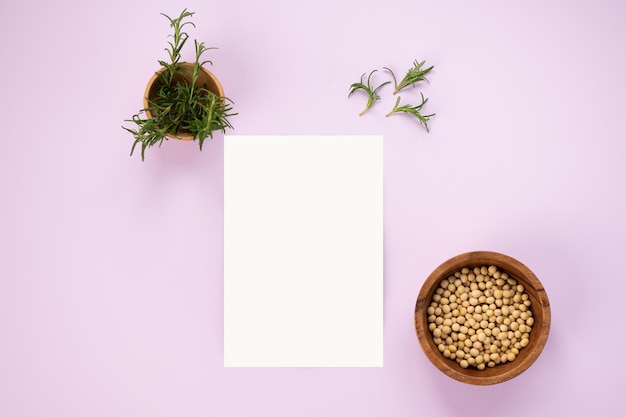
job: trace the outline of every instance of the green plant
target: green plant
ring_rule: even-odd
[[[405,113],[413,115],[423,124],[428,132],[429,130],[427,124],[430,118],[436,114],[422,115],[421,110],[424,105],[428,100],[421,92],[421,104],[417,105],[407,105],[399,106],[401,98],[402,97],[398,97],[394,107],[386,116],[387,117],[395,113]]]
[[[394,95],[409,86],[414,85],[421,81],[429,81],[425,76],[435,67],[433,66],[423,69],[425,61],[420,62],[414,59],[413,67],[409,69],[403,79],[398,83],[394,73],[389,67],[382,67],[392,75],[394,86]],[[412,105],[408,104],[400,106],[401,97],[398,96],[394,106],[390,112],[386,114],[387,117],[396,113],[406,113],[415,116],[425,127],[427,132],[429,132],[428,121],[434,114],[422,115],[421,110],[428,100],[421,92],[421,103],[418,105]],[[377,101],[381,99],[378,92],[383,86],[390,83],[390,81],[385,82],[374,88],[371,84],[371,77],[378,70],[373,70],[369,75],[367,79],[367,84],[362,83],[365,72],[361,77],[360,82],[352,84],[348,96],[349,98],[356,90],[364,90],[368,96],[368,100],[366,106],[359,115],[362,115]]]
[[[215,131],[224,131],[228,128],[233,128],[228,118],[237,114],[232,112],[232,100],[206,88],[198,82],[203,66],[213,62],[206,60],[201,62],[202,54],[215,47],[206,47],[204,43],[194,40],[195,50],[195,61],[190,64],[181,61],[181,51],[190,36],[183,30],[186,25],[196,26],[190,21],[184,21],[195,14],[184,9],[178,17],[173,19],[164,14],[173,29],[172,41],[168,41],[169,47],[165,49],[168,53],[169,61],[159,60],[162,70],[157,72],[158,76],[147,100],[149,105],[125,121],[133,123],[135,128],[122,127],[133,135],[135,140],[130,151],[131,157],[137,145],[141,144],[141,156],[144,161],[146,149],[162,142],[172,136],[182,133],[191,135],[194,140],[198,139],[200,151],[204,141],[208,137],[212,138]]]
[[[435,67],[431,66],[425,69],[421,69],[425,63],[425,61],[419,62],[416,59],[414,62],[414,66],[407,71],[407,73],[402,80],[398,84],[395,75],[391,69],[384,67],[392,76],[394,81],[394,95],[403,89],[418,82],[423,81],[428,81],[428,79],[424,76],[428,73]]]
[[[349,98],[355,91],[362,90],[366,92],[368,96],[368,100],[365,107],[358,115],[363,115],[376,101],[380,100],[380,96],[378,95],[378,91],[385,85],[390,83],[390,81],[385,82],[378,86],[374,88],[371,84],[371,76],[378,70],[373,70],[369,75],[367,79],[367,84],[363,84],[363,77],[365,76],[365,72],[361,77],[359,83],[352,83],[348,96]]]

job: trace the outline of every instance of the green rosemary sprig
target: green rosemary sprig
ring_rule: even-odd
[[[361,77],[360,82],[352,84],[348,96],[349,98],[356,90],[362,90],[366,92],[368,96],[368,100],[366,105],[364,109],[358,115],[363,115],[376,101],[380,100],[380,96],[378,95],[378,91],[385,85],[390,83],[390,81],[385,82],[378,86],[374,88],[371,84],[371,76],[378,70],[373,70],[369,75],[367,79],[367,84],[363,84],[363,77],[365,76],[365,72]]]
[[[394,81],[394,95],[403,89],[418,82],[423,81],[430,81],[424,76],[428,73],[435,67],[431,66],[425,69],[421,69],[425,63],[425,61],[419,62],[416,59],[414,62],[414,66],[408,70],[404,78],[398,84],[394,72],[390,68],[384,67],[392,76]]]
[[[173,76],[179,68],[179,63],[181,56],[181,51],[189,37],[187,33],[182,30],[184,26],[188,24],[195,28],[194,23],[190,21],[182,22],[185,18],[193,16],[194,12],[190,12],[184,9],[178,17],[174,19],[163,13],[160,14],[169,20],[170,24],[174,31],[173,35],[168,36],[174,40],[168,42],[170,48],[165,48],[169,57],[169,61],[159,60],[159,64],[167,69],[163,75],[167,77],[165,82],[171,83]]]
[[[163,13],[160,14],[169,20],[171,26],[174,30],[174,34],[170,35],[173,39],[173,43],[168,40],[171,49],[165,49],[168,53],[172,63],[178,62],[180,58],[180,52],[189,37],[187,33],[182,31],[183,27],[188,24],[195,28],[195,24],[191,21],[183,22],[185,18],[194,16],[194,12],[190,12],[184,9],[178,17],[174,19]]]
[[[137,145],[141,143],[141,157],[143,161],[145,158],[145,150],[150,146],[159,145],[166,139],[167,131],[159,126],[156,122],[154,118],[143,119],[137,114],[132,117],[132,120],[127,120],[135,123],[138,129],[131,129],[123,126],[123,128],[132,134],[136,138],[132,146],[130,155],[132,155]]]
[[[386,116],[387,117],[395,113],[405,113],[410,114],[416,117],[425,127],[428,133],[429,130],[427,123],[431,117],[436,114],[422,115],[421,110],[424,105],[428,100],[428,98],[424,98],[424,94],[420,93],[422,101],[421,104],[413,106],[414,105],[407,105],[399,106],[400,101],[402,97],[398,97],[394,107]]]
[[[197,113],[197,117],[188,120],[184,126],[184,129],[195,132],[199,142],[199,147],[201,151],[204,140],[208,137],[212,138],[213,132],[218,131],[225,133],[227,128],[232,129],[233,127],[227,117],[236,115],[232,111],[232,101],[225,97],[218,97],[213,93],[205,89],[201,89],[201,93],[205,93],[207,97],[214,97],[207,100],[203,108],[198,105],[193,108],[203,110]]]

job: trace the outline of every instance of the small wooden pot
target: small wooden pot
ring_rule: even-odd
[[[218,79],[209,71],[205,68],[201,66],[196,85],[212,92],[219,97],[224,97],[224,91],[222,86]],[[159,75],[166,70],[162,67],[149,80],[145,90],[143,102],[144,108],[149,108],[149,98],[153,98],[162,84]],[[181,63],[181,72],[174,77],[174,81],[185,79],[190,80],[192,75],[194,63]],[[196,139],[189,131],[182,130],[173,135],[167,134],[168,138],[189,141]],[[148,118],[152,118],[151,112],[147,109],[145,113]]]
[[[446,261],[434,270],[425,281],[419,293],[416,304],[414,318],[416,332],[420,344],[430,362],[445,374],[454,379],[468,384],[479,385],[488,385],[500,383],[511,379],[522,373],[532,365],[541,353],[547,340],[551,323],[551,313],[548,297],[541,283],[532,271],[520,262],[506,255],[494,252],[479,251],[461,254]],[[480,370],[473,368],[462,368],[456,361],[444,357],[435,344],[432,334],[428,327],[428,316],[427,309],[440,282],[465,267],[470,268],[485,266],[494,265],[501,271],[507,272],[510,277],[514,278],[525,287],[525,292],[529,295],[534,321],[527,346],[521,349],[514,361],[498,364],[493,367]]]

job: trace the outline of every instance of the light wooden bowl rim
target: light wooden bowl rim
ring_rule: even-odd
[[[490,385],[500,383],[516,377],[529,368],[536,360],[542,351],[547,341],[551,323],[551,313],[548,297],[542,284],[532,271],[519,261],[507,255],[490,251],[476,251],[465,253],[452,257],[437,267],[427,278],[421,288],[416,302],[414,319],[416,333],[420,344],[429,361],[445,374],[454,379],[471,385]],[[439,282],[464,267],[474,267],[484,265],[494,265],[516,279],[525,286],[525,290],[532,302],[531,307],[535,321],[531,332],[529,345],[521,350],[515,361],[482,370],[468,368],[464,369],[455,361],[444,357],[437,349],[428,326],[426,310],[431,302],[432,296]]]

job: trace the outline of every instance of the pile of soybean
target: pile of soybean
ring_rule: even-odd
[[[515,360],[521,349],[528,345],[529,337],[534,321],[531,309],[531,301],[522,284],[494,265],[471,268],[463,268],[441,281],[434,294],[427,310],[429,327],[438,350],[446,357],[457,362],[464,368],[472,367],[480,370]]]

